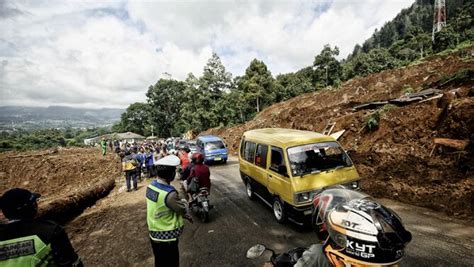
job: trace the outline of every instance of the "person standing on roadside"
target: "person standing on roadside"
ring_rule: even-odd
[[[21,188],[15,188],[7,191],[0,198],[0,208],[5,216],[9,221],[5,224],[0,224],[0,266],[83,266],[81,259],[76,253],[73,248],[66,233],[62,227],[51,221],[34,219],[37,213],[37,200],[41,195]]]
[[[100,144],[102,151],[102,155],[104,156],[106,155],[107,143],[107,142],[103,137],[100,143]]]
[[[138,163],[131,150],[127,150],[124,152],[125,154],[122,160],[122,170],[125,174],[127,190],[127,192],[131,192],[131,182],[133,179],[133,185],[135,190],[137,190],[137,176],[135,175],[136,171],[136,166],[137,168]]]
[[[139,152],[137,154],[136,158],[138,162],[137,169],[137,177],[140,182],[141,182],[142,178],[142,174],[145,164],[146,156],[143,145],[139,148]]]
[[[114,140],[114,149],[115,153],[119,154],[117,153],[119,153],[121,149],[120,148],[120,144],[118,140]]]
[[[154,154],[153,150],[151,146],[147,146],[146,148],[145,159],[145,165],[147,172],[148,178],[151,178],[155,176],[154,165]]]
[[[179,198],[178,194],[175,188],[169,184],[174,180],[176,173],[176,168],[180,163],[179,157],[172,155],[163,158],[157,161],[156,171],[158,178],[152,181],[148,187],[146,192],[147,210],[147,222],[150,238],[155,260],[155,266],[179,267],[179,253],[178,240],[184,228],[184,217],[192,222],[191,217],[188,212],[187,201]]]
[[[189,154],[189,148],[185,147],[183,147],[178,150],[178,156],[180,159],[180,165],[178,171],[180,173],[182,173],[187,167],[190,163]]]

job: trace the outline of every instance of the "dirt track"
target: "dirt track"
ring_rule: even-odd
[[[300,230],[293,224],[280,225],[273,219],[271,210],[260,201],[251,201],[247,198],[239,176],[237,162],[234,157],[225,165],[211,167],[213,185],[211,199],[216,207],[211,214],[211,221],[205,225],[196,220],[193,225],[187,222],[180,244],[181,254],[181,266],[261,266],[266,259],[248,260],[244,256],[247,249],[257,243],[263,243],[281,252],[295,246],[305,246],[316,240],[314,234],[308,230]],[[87,266],[153,266],[153,256],[147,236],[146,217],[145,189],[147,182],[142,182],[138,191],[130,193],[120,193],[117,186],[112,193],[66,226],[75,247]],[[474,245],[474,229],[472,222],[456,220],[439,213],[389,200],[380,200],[398,212],[415,238],[407,249],[407,255],[401,266],[472,266]]]

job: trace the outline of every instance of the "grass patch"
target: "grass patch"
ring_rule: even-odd
[[[415,92],[415,88],[414,90],[411,86],[405,85],[403,89],[403,93],[406,94],[414,93]]]
[[[385,118],[386,113],[395,108],[396,108],[396,106],[392,104],[386,104],[381,108],[376,111],[369,116],[368,116],[366,121],[365,126],[369,131],[373,131],[378,129],[380,120],[384,118]]]

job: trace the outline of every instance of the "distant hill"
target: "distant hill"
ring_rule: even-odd
[[[108,108],[96,109],[76,108],[61,106],[37,107],[7,106],[0,106],[0,130],[9,130],[13,128],[35,129],[36,128],[57,128],[80,127],[88,127],[109,126],[120,120],[121,114],[125,111],[124,109]]]

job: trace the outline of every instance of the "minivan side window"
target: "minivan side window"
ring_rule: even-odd
[[[240,150],[240,154],[242,158],[244,158],[245,142],[245,138],[243,137],[241,141]]]
[[[255,161],[255,165],[256,165],[265,169],[266,169],[267,165],[267,158],[268,146],[266,145],[258,144],[256,150]]]
[[[284,157],[283,150],[280,148],[276,147],[272,147],[271,150],[271,162],[270,169],[278,173],[285,175],[287,175],[288,174],[282,171],[281,172],[280,166],[286,166]]]
[[[256,144],[252,142],[248,141],[245,142],[244,155],[244,159],[249,162],[253,163],[254,161],[255,152]]]

